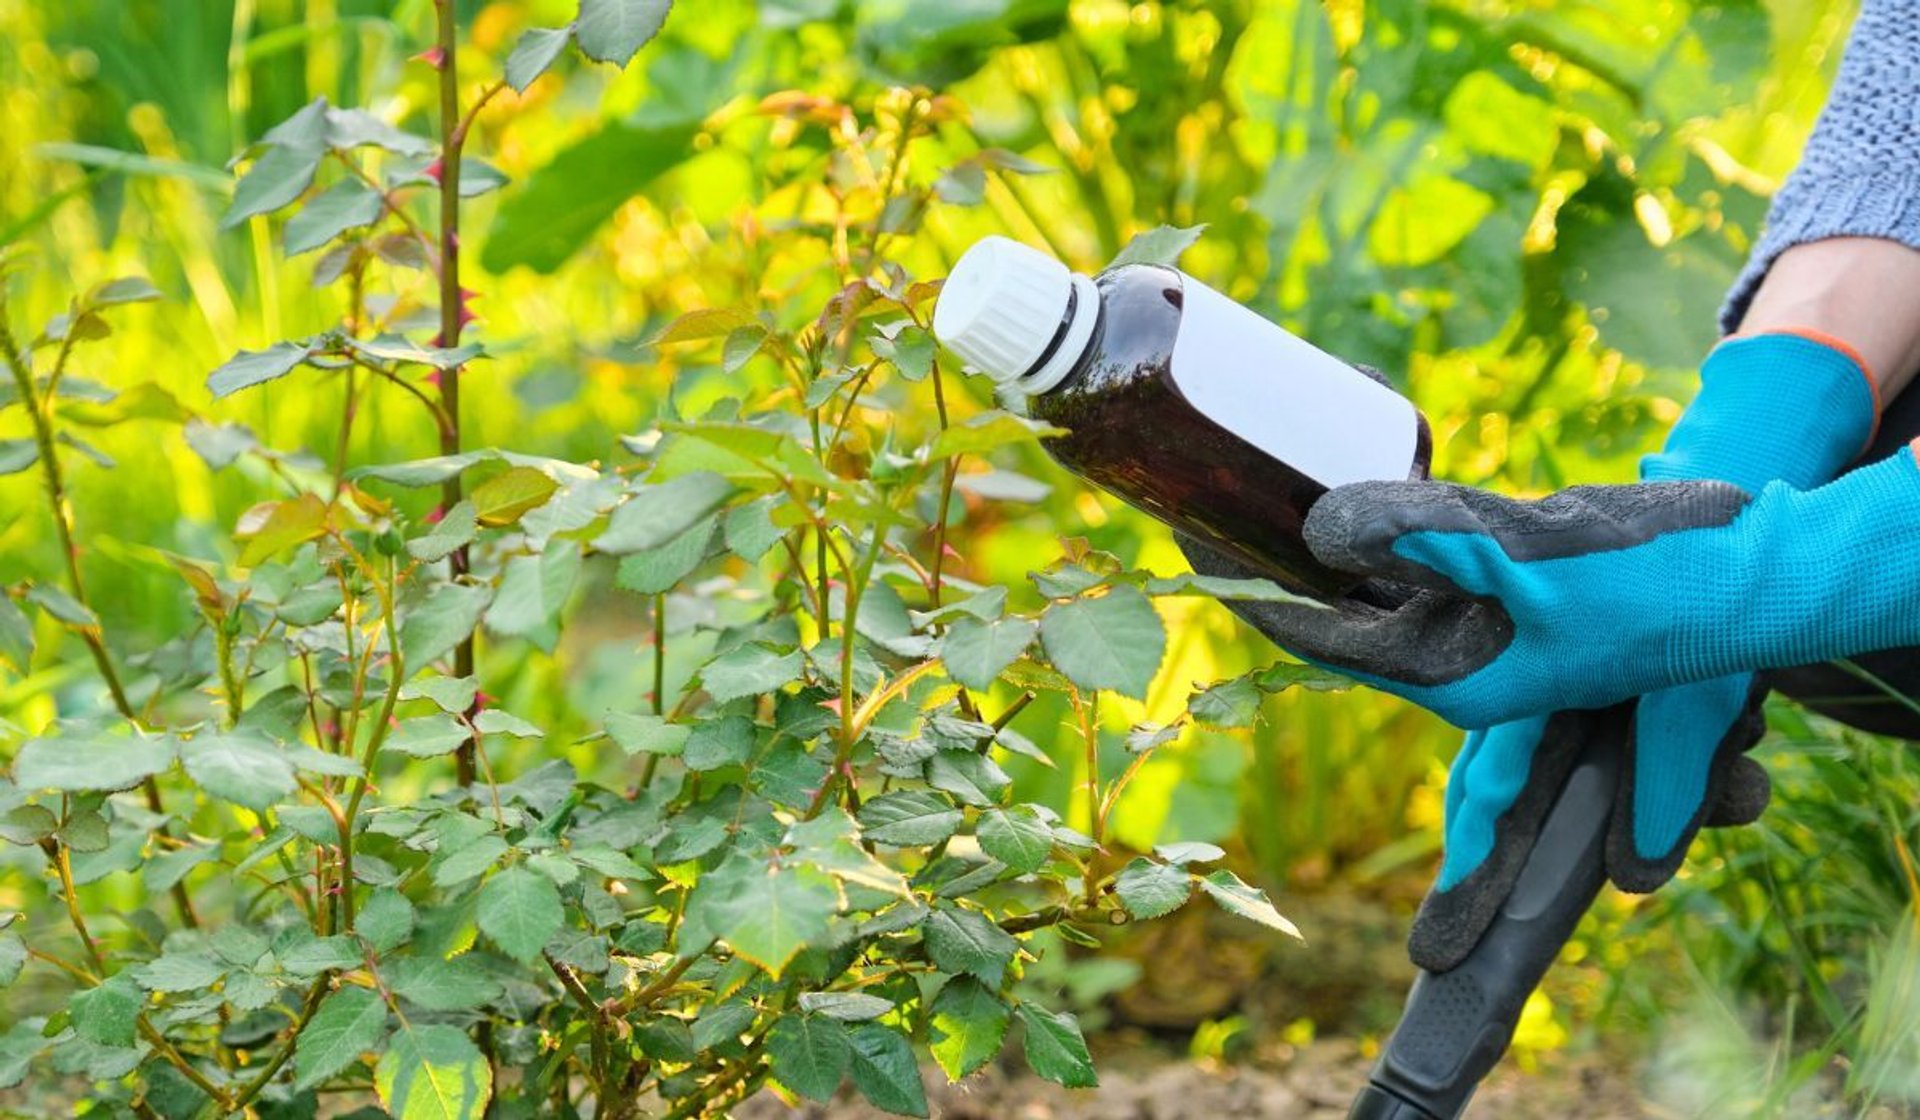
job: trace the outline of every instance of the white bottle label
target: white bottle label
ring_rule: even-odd
[[[1171,377],[1188,402],[1221,427],[1328,488],[1359,481],[1407,479],[1413,468],[1419,439],[1417,411],[1404,397],[1182,272],[1184,295],[1181,323],[1171,359]]]

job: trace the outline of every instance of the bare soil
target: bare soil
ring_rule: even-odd
[[[1102,1085],[1090,1090],[1067,1090],[1001,1064],[992,1065],[958,1085],[948,1085],[937,1069],[925,1071],[932,1116],[938,1120],[1297,1120],[1342,1120],[1372,1064],[1350,1040],[1329,1040],[1299,1049],[1282,1067],[1187,1062],[1147,1051],[1097,1056]],[[1504,1065],[1482,1089],[1468,1115],[1476,1120],[1638,1120],[1661,1115],[1642,1106],[1630,1078],[1588,1062],[1551,1063],[1530,1076]],[[885,1115],[855,1098],[793,1107],[764,1092],[734,1111],[739,1120],[878,1120]]]

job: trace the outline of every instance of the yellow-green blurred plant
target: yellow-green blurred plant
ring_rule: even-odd
[[[320,1092],[363,1093],[403,1119],[499,1114],[719,1116],[764,1084],[825,1101],[847,1080],[884,1111],[926,1116],[918,1051],[958,1080],[998,1054],[1014,1021],[1034,1072],[1072,1087],[1096,1081],[1077,1020],[1016,987],[1043,931],[1095,947],[1099,928],[1163,916],[1199,897],[1284,934],[1294,927],[1210,845],[1169,845],[1130,859],[1107,846],[1109,816],[1131,778],[1188,718],[1132,732],[1129,766],[1102,772],[1101,694],[1144,697],[1163,660],[1167,634],[1149,596],[1285,597],[1268,582],[1155,577],[1075,540],[1018,587],[966,578],[956,493],[963,464],[1058,432],[1004,410],[954,401],[926,319],[938,283],[917,280],[889,254],[939,205],[968,205],[986,177],[1038,169],[990,147],[912,178],[923,141],[966,123],[958,102],[904,86],[847,98],[782,91],[696,126],[609,126],[583,159],[562,151],[496,214],[487,254],[525,252],[555,266],[597,222],[544,196],[592,187],[607,145],[633,145],[619,167],[706,136],[764,145],[769,206],[793,215],[751,274],[752,296],[680,315],[642,344],[648,352],[716,349],[729,396],[702,399],[687,372],[618,466],[471,443],[462,420],[495,402],[461,392],[489,351],[462,336],[474,318],[462,237],[464,204],[507,181],[467,148],[483,110],[533,86],[569,52],[625,67],[664,25],[665,0],[585,0],[567,25],[524,30],[497,75],[474,80],[453,0],[443,0],[418,63],[434,74],[431,134],[317,96],[247,147],[223,226],[277,216],[280,248],[342,294],[337,324],[234,354],[205,377],[205,395],[338,393],[337,429],[322,455],[276,449],[245,427],[192,415],[152,380],[106,386],[70,376],[74,354],[109,337],[112,308],[161,298],[145,279],[92,287],[24,347],[0,330],[0,351],[32,435],[0,444],[0,468],[40,476],[63,567],[27,571],[0,596],[0,652],[23,669],[84,645],[109,703],[66,703],[15,747],[0,836],[21,850],[22,889],[54,902],[0,935],[0,972],[15,980],[30,960],[71,982],[48,1017],[18,1017],[4,1037],[7,1084],[53,1069],[141,1116],[318,1115]],[[257,467],[261,498],[238,518],[232,557],[181,555],[171,539],[132,542],[170,563],[200,617],[181,637],[146,647],[106,626],[88,591],[65,473],[74,454],[97,455],[73,430],[167,421],[214,471]],[[498,664],[594,637],[570,625],[621,592],[642,597],[651,688],[615,701],[581,743],[502,704],[478,651],[483,632]],[[1012,724],[1042,692],[1071,706],[1087,756],[1076,795],[1084,832],[1047,805],[1018,799],[998,758],[1032,748]],[[355,459],[356,422],[399,414],[431,434],[432,457]],[[1192,716],[1290,685],[1310,671],[1283,665],[1195,695]],[[130,906],[85,888],[123,872],[138,877]],[[750,242],[767,219],[749,210],[734,232]],[[588,572],[613,586],[574,596]]]

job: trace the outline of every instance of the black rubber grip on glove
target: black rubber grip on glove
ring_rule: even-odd
[[[1503,1056],[1528,999],[1599,892],[1605,878],[1605,844],[1626,747],[1621,720],[1596,720],[1510,894],[1476,946],[1457,966],[1443,973],[1423,972],[1413,987],[1404,1015],[1349,1115],[1350,1120],[1452,1120],[1462,1114],[1481,1081]]]

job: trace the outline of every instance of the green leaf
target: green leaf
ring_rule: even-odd
[[[296,1089],[307,1089],[321,1084],[345,1068],[363,1054],[376,1048],[384,1033],[388,1017],[388,1010],[382,997],[371,989],[354,986],[339,989],[326,996],[305,1028],[299,1034],[294,1055]]]
[[[941,749],[928,762],[925,773],[926,781],[934,788],[954,794],[964,804],[978,808],[985,808],[998,803],[1011,782],[1010,777],[988,756],[973,750]]]
[[[855,1085],[866,1099],[877,1108],[899,1115],[927,1118],[928,1107],[917,1064],[907,1037],[897,1030],[879,1023],[867,1023],[855,1029],[850,1038],[852,1047],[851,1074]]]
[[[485,617],[487,628],[497,633],[510,636],[533,635],[554,623],[572,592],[581,568],[582,556],[578,541],[555,538],[540,555],[516,555],[507,562],[498,589]]]
[[[1318,666],[1286,662],[1278,662],[1252,674],[1256,683],[1264,692],[1277,693],[1291,687],[1300,687],[1312,691],[1342,691],[1352,688],[1356,683],[1352,678]]]
[[[560,28],[534,28],[523,33],[505,63],[505,79],[516,92],[524,93],[532,83],[549,69],[572,37],[573,28],[569,26]]]
[[[810,1014],[820,1015],[842,1022],[863,1022],[875,1019],[893,1010],[895,1006],[891,1000],[861,992],[808,992],[800,995],[799,1004],[802,1010]]]
[[[523,868],[510,868],[489,880],[482,889],[478,900],[477,919],[480,928],[507,954],[524,964],[534,960],[563,923],[564,914],[558,890],[550,879]]]
[[[0,932],[0,987],[10,986],[16,981],[23,968],[28,956],[26,945],[19,935],[10,931]]]
[[[723,938],[735,952],[759,965],[777,979],[799,950],[826,939],[829,921],[839,909],[839,894],[833,882],[820,872],[800,866],[772,866],[753,859],[735,857],[700,878],[689,900],[689,913],[714,935]]]
[[[840,1023],[826,1017],[789,1013],[776,1020],[767,1036],[767,1047],[774,1077],[783,1085],[796,1093],[823,1104],[831,1101],[850,1065],[853,1051],[846,1030]]]
[[[897,847],[931,845],[950,837],[960,824],[963,814],[948,798],[929,790],[891,791],[870,799],[860,806],[857,815],[865,840]]]
[[[184,769],[202,788],[224,799],[257,811],[264,809],[293,791],[296,785],[293,765],[277,744],[260,734],[236,730],[231,732],[199,735],[180,744],[179,750]]]
[[[327,109],[326,143],[329,148],[340,151],[347,151],[364,146],[374,146],[398,155],[424,155],[434,150],[433,144],[425,138],[399,129],[364,109],[340,107]]]
[[[25,596],[26,601],[37,606],[44,612],[70,627],[84,629],[98,629],[100,620],[89,608],[64,590],[52,584],[31,585]]]
[[[1052,664],[1077,685],[1088,690],[1108,689],[1142,699],[1161,662],[1166,642],[1166,631],[1150,600],[1136,588],[1120,584],[1101,597],[1077,599],[1050,607],[1039,624],[1044,647]]]
[[[638,50],[658,34],[671,8],[671,0],[582,0],[574,32],[582,53],[592,60],[626,66]]]
[[[367,226],[379,219],[385,207],[383,197],[354,177],[341,180],[303,205],[287,223],[283,232],[286,253],[290,256],[296,256],[320,247],[347,230]]]
[[[382,888],[374,892],[359,910],[355,918],[354,929],[376,953],[385,953],[399,946],[411,936],[415,918],[414,907],[406,896],[391,888]]]
[[[416,678],[403,686],[399,697],[404,700],[427,698],[447,713],[462,714],[472,707],[477,695],[477,683],[473,677],[450,677],[437,674],[428,674]]]
[[[365,962],[360,945],[354,938],[346,935],[335,935],[323,937],[309,935],[293,944],[279,949],[276,953],[284,970],[298,976],[313,976],[328,971],[337,971],[356,967]]]
[[[231,228],[251,217],[276,211],[297,200],[312,183],[324,151],[317,146],[311,147],[272,147],[256,160],[236,185],[231,206],[221,220],[221,228]]]
[[[451,1026],[436,1024],[403,1029],[393,1036],[388,1051],[382,1055],[375,1069],[375,1088],[380,1102],[394,1120],[475,1120],[483,1115],[492,1092],[491,1068],[483,1055],[461,1030]]]
[[[1255,725],[1263,693],[1248,676],[1213,684],[1189,700],[1188,711],[1196,721],[1218,728],[1248,728]]]
[[[669,477],[706,470],[751,484],[800,481],[812,483],[829,490],[845,489],[845,482],[828,473],[816,458],[790,434],[750,424],[709,420],[692,423],[671,422],[660,425],[675,436],[657,454],[655,473]]]
[[[473,633],[492,597],[491,588],[450,582],[439,587],[423,602],[408,612],[401,626],[400,643],[405,665],[410,669],[420,669],[448,654]]]
[[[145,1002],[145,995],[126,972],[112,976],[101,984],[73,996],[69,1005],[72,1027],[79,1036],[104,1046],[132,1047],[136,1039],[136,1019]]]
[[[692,1025],[691,1034],[694,1047],[701,1052],[739,1041],[757,1018],[757,1010],[751,1003],[741,1000],[732,1000],[712,1007],[700,1014]]]
[[[800,678],[806,661],[798,648],[783,654],[756,642],[736,648],[708,663],[700,672],[701,683],[717,705],[742,697],[772,693]]]
[[[1032,808],[1023,805],[1005,809],[991,809],[981,815],[975,830],[983,852],[1005,864],[1018,875],[1036,871],[1045,864],[1052,851],[1053,835],[1050,827]]]
[[[55,815],[46,807],[35,804],[25,804],[17,807],[0,816],[0,840],[17,845],[32,845],[53,834],[59,824]]]
[[[642,485],[633,497],[614,510],[606,530],[592,543],[597,550],[616,555],[638,552],[659,547],[692,528],[716,510],[734,491],[732,484],[719,475],[709,472],[694,472],[662,483]]]
[[[942,906],[933,911],[923,923],[922,932],[930,958],[943,971],[973,975],[996,989],[1004,979],[1006,970],[1018,948],[1016,939],[977,911]]]
[[[429,563],[438,563],[462,547],[469,545],[476,539],[478,528],[474,506],[470,501],[462,500],[449,509],[425,534],[405,541],[406,550],[414,559]]]
[[[124,737],[98,734],[82,738],[35,738],[24,743],[14,759],[13,773],[15,784],[26,790],[52,789],[64,791],[114,791],[131,788],[146,778],[167,769],[175,759],[173,741],[167,737],[136,734]]]
[[[401,720],[382,743],[382,750],[398,752],[415,758],[431,758],[451,753],[468,740],[472,734],[468,727],[449,715],[438,713]]]
[[[151,991],[174,993],[187,992],[209,987],[220,979],[224,972],[223,966],[210,956],[200,953],[170,953],[128,970],[141,986]]]
[[[348,473],[349,479],[373,478],[410,488],[437,486],[478,464],[497,457],[497,452],[476,450],[452,455],[444,455],[394,464],[378,464],[357,468]]]
[[[30,664],[33,654],[35,642],[32,622],[10,596],[0,593],[0,662],[10,662],[16,670],[24,675]]]
[[[1010,1009],[996,993],[968,975],[951,980],[935,999],[931,1008],[935,1036],[930,1046],[933,1057],[952,1082],[957,1082],[977,1070],[1000,1052],[1010,1021]]]
[[[105,818],[97,811],[76,808],[70,814],[66,822],[58,829],[57,836],[61,841],[76,852],[101,852],[110,845],[110,832]]]
[[[95,310],[124,304],[155,301],[162,298],[162,294],[147,278],[138,276],[116,278],[102,283],[89,290],[79,301],[81,306]]]
[[[1187,864],[1212,862],[1225,858],[1225,851],[1216,845],[1204,842],[1174,842],[1157,846],[1154,853],[1166,862],[1183,866]]]
[[[675,756],[681,755],[692,729],[683,725],[669,724],[660,716],[620,713],[608,713],[605,719],[605,726],[609,735],[622,750],[629,755],[641,753]]]
[[[308,342],[283,341],[258,351],[241,350],[207,377],[207,388],[216,400],[240,391],[282,377],[308,360],[317,350]]]
[[[1184,573],[1173,577],[1154,577],[1146,582],[1145,589],[1148,594],[1156,596],[1183,595],[1202,595],[1224,601],[1243,601],[1288,603],[1311,607],[1326,608],[1324,604],[1312,598],[1291,592],[1270,580],[1262,578],[1233,578],[1202,575],[1197,573]]]
[[[342,340],[348,348],[363,356],[382,362],[423,365],[444,371],[462,366],[483,354],[482,346],[472,343],[452,348],[419,345],[404,337],[390,333],[382,333],[366,339],[346,335]],[[462,456],[442,456],[441,460],[459,459],[471,456],[471,461],[475,462],[497,458],[513,458],[498,452],[481,450]],[[379,468],[372,468],[367,473],[377,472]]]
[[[687,768],[696,771],[707,771],[745,763],[751,755],[755,744],[755,726],[749,717],[735,715],[700,722],[692,728],[681,755]]]
[[[955,622],[941,640],[940,653],[949,674],[963,685],[979,691],[988,689],[1005,669],[1021,656],[1031,644],[1038,628],[1029,619],[1009,618],[986,621],[964,617]]]
[[[1218,904],[1228,912],[1299,939],[1303,939],[1297,927],[1278,912],[1262,891],[1247,884],[1230,871],[1221,868],[1199,879],[1199,885]]]
[[[483,734],[496,735],[505,735],[524,739],[544,737],[544,731],[538,726],[518,716],[499,708],[487,708],[477,713],[472,720],[474,728]]]
[[[303,494],[297,497],[275,503],[265,519],[247,538],[239,559],[241,567],[256,567],[281,553],[318,538],[326,532],[330,512],[327,503],[316,494]]]
[[[605,878],[635,881],[646,881],[656,877],[624,853],[610,847],[577,847],[569,853],[573,862]]]
[[[501,205],[480,258],[484,269],[497,274],[522,264],[542,273],[551,273],[575,253],[607,218],[661,174],[679,166],[690,154],[697,127],[691,124],[651,127],[614,123],[556,155]]]
[[[763,557],[786,532],[774,523],[771,512],[785,500],[783,496],[775,495],[756,500],[729,510],[724,521],[724,537],[727,548],[747,561],[756,561]]]
[[[665,544],[621,557],[616,574],[616,585],[622,589],[641,594],[655,594],[670,590],[696,569],[706,557],[718,517],[709,517],[706,521],[681,534]]]
[[[25,470],[38,461],[38,442],[31,438],[0,440],[0,476],[12,474]]]
[[[1016,1011],[1024,1029],[1024,1050],[1029,1065],[1039,1076],[1070,1088],[1088,1088],[1096,1086],[1098,1082],[1085,1042],[1076,1019],[1068,1013],[1053,1014],[1030,1002],[1023,1002]]]
[[[512,524],[523,514],[543,504],[551,498],[559,486],[557,481],[544,472],[530,466],[513,466],[476,487],[470,496],[481,524],[490,527],[502,527]]]
[[[1191,227],[1160,226],[1154,229],[1134,236],[1107,267],[1111,268],[1127,264],[1151,264],[1171,267],[1177,264],[1179,257],[1199,239],[1207,227],[1203,224]]]
[[[502,993],[500,985],[487,974],[477,969],[469,961],[452,961],[436,957],[402,957],[382,967],[382,974],[389,979],[395,994],[428,1011],[469,1011],[498,999]]]
[[[1192,875],[1183,867],[1136,858],[1122,869],[1115,881],[1115,891],[1126,911],[1134,917],[1142,920],[1155,918],[1171,912],[1187,902],[1193,891]]]
[[[947,427],[936,437],[928,451],[929,458],[936,460],[966,453],[982,453],[1002,446],[1065,435],[1064,429],[999,410],[990,410],[973,416],[963,423]]]
[[[746,310],[733,307],[695,308],[679,316],[647,340],[647,345],[654,346],[693,341],[702,341],[729,336],[737,331],[758,328],[764,333],[764,327]]]
[[[508,849],[506,841],[496,835],[485,835],[453,852],[447,853],[434,864],[431,877],[436,885],[450,887],[478,876],[490,869]]]

